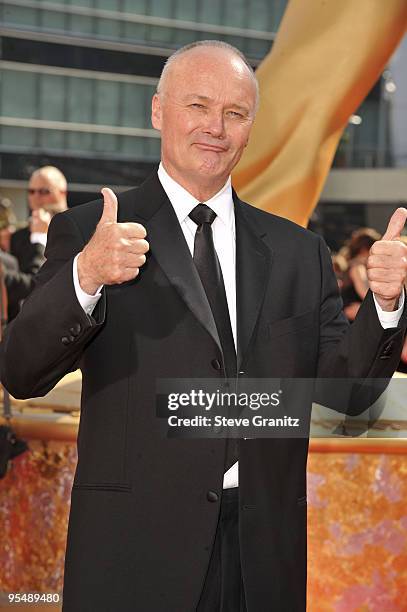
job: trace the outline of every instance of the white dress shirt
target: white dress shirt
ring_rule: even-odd
[[[230,176],[224,186],[210,199],[204,203],[212,209],[217,215],[212,225],[214,245],[216,250],[222,271],[235,346],[237,346],[236,305],[236,289],[235,258],[236,248],[234,208],[232,194],[231,181]],[[173,179],[168,174],[161,163],[158,170],[158,177],[174,209],[192,256],[197,225],[189,218],[189,214],[200,202]],[[91,315],[100,297],[102,286],[93,297],[85,293],[80,287],[77,269],[77,255],[74,260],[73,267],[73,278],[76,294],[79,302],[87,314]],[[400,318],[404,307],[404,292],[400,297],[398,310],[391,312],[386,312],[382,310],[374,297],[375,304],[380,322],[383,328],[397,327]],[[223,488],[230,488],[238,486],[238,461],[224,474]]]
[[[37,232],[34,232],[30,233],[30,242],[33,244],[41,244],[44,248],[46,247],[47,239],[47,233]]]

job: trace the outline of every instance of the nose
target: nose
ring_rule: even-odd
[[[212,111],[208,113],[206,119],[205,132],[215,138],[223,138],[225,135],[225,125],[223,112],[212,109]]]

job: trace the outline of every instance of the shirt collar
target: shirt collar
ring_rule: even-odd
[[[199,202],[198,200],[178,183],[168,174],[160,161],[158,172],[158,177],[174,209],[180,224],[184,221]],[[211,198],[204,203],[210,207],[227,227],[233,227],[234,221],[234,213],[231,181],[231,177],[229,176],[224,186]]]

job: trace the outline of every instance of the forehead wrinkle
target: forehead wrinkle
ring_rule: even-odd
[[[240,78],[246,75],[251,78],[250,72],[241,59],[235,56],[228,51],[223,51],[219,54],[219,49],[209,47],[205,48],[196,48],[180,56],[168,67],[166,75],[166,81],[168,81],[176,75],[187,80],[191,75],[196,75],[209,70],[210,73],[217,69],[229,68],[230,71]]]
[[[222,81],[229,78],[235,86],[247,90],[244,99],[247,103],[243,111],[250,116],[255,115],[258,103],[258,93],[255,78],[241,59],[228,51],[218,53],[218,49],[208,47],[200,49],[193,49],[178,57],[168,68],[159,94],[164,104],[168,94],[175,102],[176,98],[180,101],[189,95],[188,89],[190,85],[194,87],[191,79],[198,79],[198,86],[201,79],[206,80],[210,83]],[[241,99],[237,103],[243,108]],[[247,92],[250,86],[251,92]]]

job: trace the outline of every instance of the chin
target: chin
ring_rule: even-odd
[[[206,160],[200,165],[199,170],[200,174],[203,174],[209,176],[213,176],[214,178],[222,176],[225,174],[225,168],[213,163],[208,163],[208,160]]]

